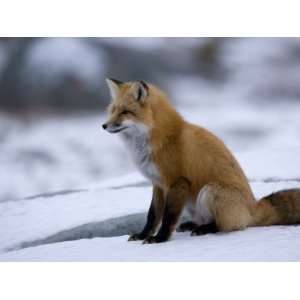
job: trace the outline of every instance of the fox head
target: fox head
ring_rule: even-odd
[[[101,126],[110,133],[117,133],[121,132],[126,135],[130,135],[142,130],[148,130],[153,122],[151,106],[149,102],[150,96],[150,86],[143,81],[123,82],[113,79],[105,79],[109,88],[111,98],[111,102],[108,108],[109,117],[106,123]]]

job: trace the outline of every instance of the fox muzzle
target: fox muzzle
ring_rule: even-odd
[[[102,125],[102,128],[110,133],[116,133],[121,131],[129,127],[126,126],[122,126],[122,124],[118,123],[112,123],[114,124],[106,123]]]

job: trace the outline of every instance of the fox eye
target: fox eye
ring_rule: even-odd
[[[121,112],[121,115],[124,115],[131,114],[131,112],[127,110],[125,110]]]

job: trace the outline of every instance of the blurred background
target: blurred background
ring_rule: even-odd
[[[109,102],[108,90],[105,84],[105,77],[111,77],[124,81],[135,80],[144,80],[158,85],[168,93],[172,101],[184,117],[211,130],[223,139],[234,152],[242,152],[281,147],[292,147],[300,144],[300,38],[0,38],[0,202],[21,199],[28,196],[49,191],[78,189],[97,184],[102,180],[130,172],[135,169],[119,138],[100,129],[105,119],[105,109]]]

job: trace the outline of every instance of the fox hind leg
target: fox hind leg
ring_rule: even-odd
[[[197,197],[196,202],[194,205],[189,204],[187,207],[188,211],[192,218],[192,221],[188,221],[181,224],[177,229],[178,232],[192,231],[192,235],[199,235],[208,233],[212,232],[216,232],[216,226],[213,219],[213,216],[208,206],[208,202],[211,196],[209,193],[209,186],[204,186],[200,191]]]
[[[226,232],[243,229],[252,224],[251,206],[253,199],[247,198],[238,190],[228,187],[221,186],[217,184],[208,184],[202,188],[197,199],[196,212],[194,217],[196,222],[200,225],[193,233],[195,235],[221,231]]]

